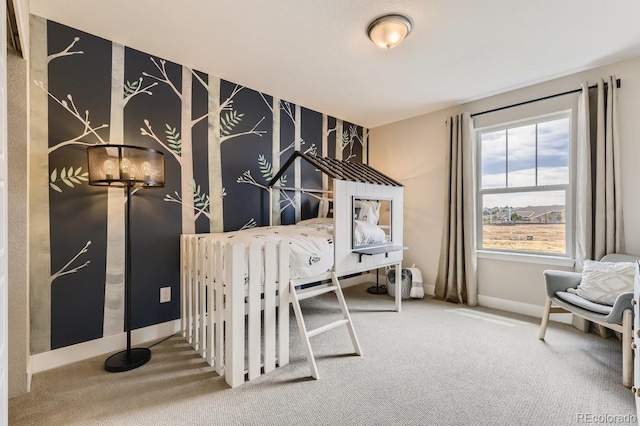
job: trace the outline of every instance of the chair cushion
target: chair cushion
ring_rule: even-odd
[[[560,292],[556,292],[556,296],[561,299],[567,302],[587,310],[598,313],[602,314],[607,315],[613,310],[612,306],[605,305],[593,302],[572,293],[559,291]]]
[[[573,293],[581,297],[600,304],[613,305],[618,295],[622,293],[633,291],[633,283],[635,272],[635,266],[633,262],[601,262],[590,260],[585,260],[583,269],[581,282],[575,290],[571,288],[566,291]]]

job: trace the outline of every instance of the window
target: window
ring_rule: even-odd
[[[571,166],[570,155],[571,149],[570,112],[563,113],[477,130],[478,156],[479,165],[478,170],[478,249],[567,256],[571,253],[570,235],[572,221],[569,212],[571,193]]]

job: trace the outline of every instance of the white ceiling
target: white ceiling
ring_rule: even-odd
[[[108,0],[28,0],[32,13],[260,91],[368,127],[374,127],[569,74],[640,55],[640,0],[322,0]],[[401,45],[388,51],[376,47],[366,36],[366,26],[375,17],[391,12],[407,14],[414,22],[414,30]]]

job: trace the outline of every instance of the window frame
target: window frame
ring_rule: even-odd
[[[500,258],[513,256],[521,259],[527,257],[538,257],[546,259],[573,259],[574,253],[574,247],[573,238],[575,226],[575,216],[573,210],[573,202],[575,187],[575,136],[573,126],[573,112],[571,108],[563,110],[481,127],[474,129],[476,152],[476,172],[474,176],[476,187],[475,193],[476,199],[476,242],[477,252],[484,254],[479,257]],[[482,188],[482,151],[481,134],[495,132],[535,124],[558,120],[567,118],[568,122],[567,128],[569,136],[568,155],[568,182],[564,184],[542,185],[493,188]],[[490,194],[517,194],[529,192],[546,192],[549,191],[565,191],[565,253],[555,253],[497,248],[484,248],[483,243],[483,196]],[[508,137],[507,135],[505,150],[505,185],[508,185],[509,177]],[[536,126],[536,153],[535,164],[536,182],[538,173],[538,132]]]

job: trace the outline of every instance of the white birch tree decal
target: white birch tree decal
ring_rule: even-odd
[[[192,121],[188,127],[189,139],[191,134],[191,128],[200,121],[208,117],[208,136],[209,140],[208,149],[209,183],[210,192],[214,195],[201,194],[194,189],[199,189],[193,178],[193,159],[189,156],[189,162],[191,169],[190,177],[186,175],[182,169],[182,182],[181,195],[175,192],[175,196],[167,194],[164,201],[177,203],[181,205],[183,210],[183,233],[188,233],[184,229],[184,211],[188,210],[193,218],[193,227],[191,233],[195,233],[195,220],[202,214],[209,218],[211,232],[221,232],[223,228],[223,199],[226,194],[222,182],[222,168],[220,148],[222,143],[231,139],[248,135],[262,136],[267,131],[258,129],[265,117],[258,120],[249,131],[237,131],[237,127],[245,116],[233,108],[233,99],[244,87],[236,85],[228,98],[220,103],[220,79],[212,76],[208,77],[207,83],[195,72],[183,66],[183,77],[186,69],[190,72],[189,85],[193,76],[208,91],[208,113]],[[145,128],[141,128],[141,135],[150,137],[171,152],[182,168],[184,159],[184,153],[178,154],[170,145],[170,136],[166,137],[166,143],[157,136],[152,129],[149,122],[145,120]],[[160,66],[154,61],[163,78],[156,77],[160,82],[169,80],[162,62]],[[184,152],[184,123],[183,119],[182,136],[181,146]],[[198,197],[206,197],[207,203]],[[174,130],[167,123],[166,128]],[[184,91],[185,83],[184,78],[182,85]],[[178,93],[174,85],[174,93]]]
[[[30,95],[30,136],[29,157],[30,161],[29,174],[31,185],[29,193],[29,216],[30,236],[29,240],[30,330],[30,353],[35,354],[45,352],[51,349],[51,288],[50,284],[51,266],[49,188],[48,135],[48,104],[47,100],[48,74],[47,42],[47,24],[45,19],[31,14],[29,35],[30,45],[30,77],[34,83]]]
[[[335,156],[337,160],[343,160],[343,121],[337,118],[336,123],[336,129],[335,152]]]
[[[123,332],[124,328],[124,282],[125,260],[125,240],[124,229],[126,197],[124,191],[120,188],[107,187],[107,228],[105,280],[105,299],[103,319],[103,337]],[[110,114],[110,144],[124,144],[124,110],[127,105],[135,96],[143,94],[150,96],[154,93],[151,90],[158,82],[145,83],[142,76],[132,82],[124,79],[125,47],[117,43],[112,43],[111,105]]]
[[[182,66],[181,90],[178,90],[176,85],[170,78],[167,72],[165,60],[151,57],[151,61],[155,67],[158,74],[143,73],[143,77],[148,77],[168,86],[179,99],[181,103],[181,115],[180,130],[165,123],[168,131],[165,140],[160,139],[152,129],[149,119],[144,120],[145,128],[140,127],[141,135],[150,137],[166,149],[180,166],[181,174],[181,189],[180,194],[175,200],[181,205],[182,213],[182,233],[195,233],[196,211],[192,187],[193,179],[192,128],[196,124],[207,117],[208,113],[196,119],[192,120],[191,116],[192,112],[191,106],[192,98],[192,78],[195,73],[186,66]]]

